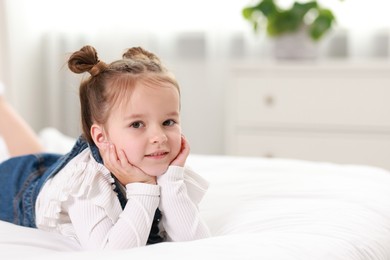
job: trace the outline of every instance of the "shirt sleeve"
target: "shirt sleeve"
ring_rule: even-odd
[[[167,238],[167,241],[187,241],[209,237],[210,233],[208,228],[202,220],[198,208],[198,204],[207,190],[207,182],[193,172],[186,168],[175,166],[170,166],[165,174],[157,178],[157,181],[160,187],[160,200],[159,209],[161,210],[162,214],[161,222],[165,230]]]
[[[68,203],[68,213],[80,243],[83,248],[88,249],[125,249],[147,245],[146,244],[153,221],[154,215],[159,203],[159,197],[160,193],[158,185],[154,185],[138,183],[126,184],[126,193],[128,201],[123,211],[115,223],[108,217],[105,209],[95,204],[85,195],[74,198]]]

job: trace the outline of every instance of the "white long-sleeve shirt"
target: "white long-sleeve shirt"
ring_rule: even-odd
[[[126,192],[127,202],[123,211],[115,192],[114,180],[107,168],[95,161],[88,148],[71,160],[59,173],[46,182],[39,195],[36,204],[36,224],[39,229],[60,233],[78,241],[83,249],[124,249],[146,245],[153,221],[155,212],[158,207],[162,213],[160,229],[166,233],[167,241],[183,241],[204,238],[210,235],[207,227],[201,219],[198,209],[198,205],[207,189],[208,183],[200,176],[186,167],[170,166],[165,174],[157,178],[157,185],[138,183],[126,184]]]

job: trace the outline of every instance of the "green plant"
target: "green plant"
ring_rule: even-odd
[[[267,34],[271,36],[278,36],[290,32],[295,32],[299,30],[303,27],[307,27],[310,37],[316,41],[322,38],[322,36],[331,29],[336,20],[333,12],[329,9],[324,8],[318,4],[316,0],[303,3],[296,1],[293,4],[289,9],[282,9],[276,4],[274,0],[259,0],[258,4],[251,6],[247,6],[243,8],[242,13],[243,17],[251,23],[255,32],[258,32],[260,23],[265,20]]]

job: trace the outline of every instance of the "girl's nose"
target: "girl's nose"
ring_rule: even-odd
[[[161,143],[159,144],[165,143],[168,139],[166,135],[162,129],[160,128],[153,131],[153,133],[151,135],[151,143]]]

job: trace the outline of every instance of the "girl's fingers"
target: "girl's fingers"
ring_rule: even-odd
[[[105,143],[103,147],[103,151],[102,155],[104,163],[107,166],[111,166],[110,157],[110,153],[109,144],[107,143]]]
[[[118,159],[115,147],[113,144],[109,144],[109,159],[112,166],[117,167],[118,167]]]
[[[189,144],[185,138],[184,134],[183,136],[182,134],[182,152],[187,158],[188,154],[189,156],[190,150]]]
[[[130,164],[123,150],[119,150],[121,151],[117,151],[117,155],[118,155],[119,162],[123,168],[128,168]]]
[[[128,160],[126,155],[123,150],[120,150],[118,151],[113,144],[110,144],[109,155],[110,153],[110,161],[111,165],[116,171],[120,173],[124,173],[132,170],[134,168],[133,167]]]
[[[117,172],[119,168],[120,170],[120,165],[118,162],[118,158],[115,150],[116,150],[114,145],[109,143],[108,142],[105,146],[103,153],[103,158],[105,166],[112,172]]]
[[[140,169],[132,165],[128,160],[126,155],[123,150],[117,150],[113,144],[107,144],[104,148],[102,155],[104,163],[108,170],[114,174],[117,179],[124,185],[134,182],[141,182],[146,183],[155,184],[155,177],[149,176]]]
[[[171,165],[174,165],[184,167],[186,160],[190,152],[190,148],[188,143],[184,136],[185,135],[182,135],[181,142],[181,148],[178,155],[176,157],[171,163]]]

